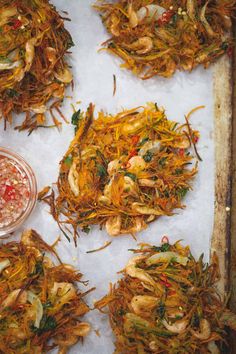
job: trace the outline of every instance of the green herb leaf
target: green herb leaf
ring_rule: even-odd
[[[144,161],[146,162],[150,162],[152,160],[153,154],[153,153],[148,150],[143,157]]]
[[[226,51],[227,50],[229,46],[228,42],[223,42],[220,47],[221,47],[222,50]]]
[[[35,264],[35,266],[34,271],[29,275],[32,275],[30,276],[37,275],[43,274],[44,270],[43,272],[43,262],[41,261],[37,261]]]
[[[89,233],[91,229],[89,228],[91,227],[86,226],[84,227],[83,227],[82,231],[86,233],[87,235]]]
[[[199,327],[200,321],[200,319],[197,313],[194,313],[192,318],[191,321],[191,325],[194,327]]]
[[[12,63],[12,59],[11,61],[8,57],[0,56],[0,62],[3,63]]]
[[[101,164],[97,164],[97,175],[100,177],[105,177],[107,175],[107,171],[105,167]]]
[[[144,138],[139,142],[137,146],[141,146],[145,144],[149,139],[150,138],[146,137]]]
[[[167,198],[171,197],[170,196],[170,194],[168,190],[165,190],[164,192],[164,196]]]
[[[182,168],[178,168],[174,171],[174,175],[181,175],[183,173],[183,169]]]
[[[164,157],[160,158],[158,162],[159,166],[163,168],[164,167],[166,163],[167,157]]]
[[[155,251],[160,252],[166,252],[170,250],[170,244],[168,243],[163,243],[160,247],[154,246],[151,248]]]
[[[173,132],[175,130],[178,125],[177,121],[176,123],[174,123],[171,129]]]
[[[71,36],[70,36],[67,42],[67,50],[72,47],[75,46],[75,45]]]
[[[165,309],[165,304],[161,302],[160,303],[160,304],[157,308],[157,312],[161,320],[162,319],[163,319],[165,315],[166,307]]]
[[[52,316],[48,316],[44,314],[42,318],[40,323],[40,327],[38,328],[33,325],[31,327],[32,332],[36,333],[34,334],[40,335],[44,333],[45,332],[54,330],[57,326],[57,323],[54,317]]]
[[[72,116],[71,121],[72,124],[77,126],[79,121],[81,118],[81,110],[79,109],[78,111],[74,112]]]
[[[176,23],[178,19],[178,14],[174,14],[172,17],[171,21],[172,25],[176,25]]]
[[[177,195],[181,198],[184,198],[187,193],[189,189],[187,188],[182,188],[177,191]]]
[[[67,156],[64,160],[64,163],[68,166],[70,167],[72,164],[72,160],[73,160],[71,156]]]
[[[48,300],[47,302],[43,304],[43,308],[45,309],[53,307],[52,306],[52,305],[51,301]]]
[[[9,89],[6,91],[7,95],[11,98],[20,96],[19,95],[19,94],[16,90],[12,89]]]
[[[117,313],[119,316],[122,316],[126,314],[126,311],[125,310],[121,308],[121,309],[118,310]]]
[[[125,175],[126,176],[130,177],[133,181],[136,181],[137,178],[135,174],[128,172],[126,172]]]

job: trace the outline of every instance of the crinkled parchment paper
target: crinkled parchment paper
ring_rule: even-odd
[[[212,69],[198,68],[191,73],[176,73],[171,79],[154,78],[147,81],[143,81],[133,76],[130,72],[119,68],[120,60],[104,52],[97,53],[101,43],[108,38],[99,16],[91,7],[92,0],[53,0],[58,10],[67,10],[72,22],[66,22],[66,26],[71,32],[75,45],[72,49],[70,60],[73,70],[75,86],[73,94],[68,89],[67,94],[72,95],[74,99],[66,98],[62,110],[69,120],[72,113],[71,103],[83,101],[77,108],[86,109],[89,103],[93,102],[96,106],[96,110],[102,110],[112,113],[118,112],[123,108],[131,108],[152,101],[165,108],[168,119],[184,122],[184,116],[193,108],[199,105],[205,105],[205,109],[196,112],[191,118],[192,127],[199,130],[201,135],[198,145],[198,151],[203,160],[199,165],[199,172],[193,183],[193,190],[189,192],[185,199],[186,209],[176,211],[175,215],[171,217],[162,217],[151,225],[144,231],[137,235],[137,242],[130,236],[123,236],[112,239],[112,244],[101,252],[86,254],[86,251],[102,246],[110,237],[104,232],[95,227],[88,235],[81,233],[77,249],[63,237],[57,248],[60,255],[64,262],[71,263],[84,274],[84,280],[89,280],[89,287],[95,286],[96,290],[87,296],[87,301],[91,305],[108,291],[109,283],[117,280],[119,276],[117,272],[123,268],[132,253],[127,250],[136,247],[137,243],[144,242],[159,244],[162,236],[167,234],[171,242],[182,238],[185,244],[189,244],[195,257],[205,252],[205,259],[208,260],[213,225],[214,211],[214,153],[213,130],[214,126],[213,103],[213,80]],[[66,150],[73,136],[74,127],[64,124],[60,132],[56,129],[39,129],[28,137],[26,132],[20,133],[9,128],[4,132],[1,124],[0,145],[13,149],[23,156],[33,168],[36,174],[39,190],[57,180],[59,162]],[[113,337],[109,324],[107,316],[92,310],[86,317],[91,323],[94,330],[99,330],[100,338],[93,330],[83,343],[79,343],[69,352],[75,354],[80,353],[93,354],[109,354],[113,352]],[[33,228],[43,235],[45,240],[51,243],[57,238],[60,233],[57,225],[49,214],[47,206],[38,203],[33,213],[25,224],[23,228]],[[117,93],[113,98],[113,75],[117,76]]]

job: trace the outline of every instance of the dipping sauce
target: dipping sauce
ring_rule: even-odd
[[[21,157],[14,153],[0,147],[0,235],[11,232],[22,223],[32,210],[36,200],[37,191],[36,190],[36,183],[34,175],[30,167]]]
[[[29,202],[30,194],[30,185],[29,180],[26,174],[22,168],[13,160],[6,157],[0,155],[0,228],[11,224],[15,222],[25,211]]]

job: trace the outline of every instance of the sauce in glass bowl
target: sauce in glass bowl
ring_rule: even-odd
[[[2,236],[12,232],[22,224],[30,214],[34,208],[37,197],[37,189],[35,176],[31,168],[21,156],[10,150],[0,147],[0,236]]]

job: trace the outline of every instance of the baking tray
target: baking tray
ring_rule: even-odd
[[[75,43],[69,61],[73,68],[75,88],[73,92],[67,89],[67,95],[74,97],[65,99],[62,108],[64,114],[69,120],[72,113],[71,103],[81,101],[77,108],[86,109],[90,102],[94,102],[97,111],[102,109],[110,113],[115,113],[124,108],[131,108],[152,101],[165,108],[168,119],[184,122],[184,115],[196,106],[205,105],[205,109],[196,112],[191,118],[192,127],[199,130],[201,136],[198,146],[198,151],[203,160],[199,165],[199,172],[194,181],[193,188],[185,199],[186,209],[177,211],[173,217],[163,217],[149,225],[147,229],[137,235],[137,242],[130,236],[123,236],[112,239],[112,245],[99,253],[87,254],[86,251],[100,247],[111,238],[96,226],[88,235],[81,233],[77,249],[62,236],[57,249],[63,261],[75,265],[84,275],[84,280],[89,280],[89,286],[97,289],[86,297],[90,306],[108,291],[109,283],[117,280],[120,275],[116,273],[122,269],[132,254],[127,249],[136,247],[139,242],[159,243],[163,235],[168,235],[171,242],[182,239],[185,244],[189,244],[195,257],[204,252],[206,261],[210,259],[211,252],[216,251],[219,256],[222,277],[219,283],[219,289],[224,295],[228,285],[228,260],[230,188],[231,130],[232,109],[231,104],[231,60],[225,56],[207,70],[200,67],[189,73],[178,72],[170,79],[158,78],[142,81],[119,67],[120,60],[104,52],[98,53],[101,43],[108,38],[99,16],[91,7],[93,1],[61,0],[54,0],[57,9],[68,11],[71,22],[66,23]],[[62,130],[52,129],[39,129],[29,136],[25,132],[19,133],[11,128],[4,131],[1,125],[0,145],[14,149],[30,163],[36,174],[39,190],[57,180],[59,163],[73,136],[74,128],[69,124],[63,124]],[[113,352],[113,338],[107,315],[98,313],[95,309],[86,316],[94,328],[83,344],[79,343],[71,349],[70,353],[88,353],[109,354]],[[40,203],[23,228],[35,228],[49,244],[54,242],[60,234],[57,225],[49,214],[48,207]],[[117,85],[116,94],[113,98],[113,75],[116,75]],[[100,336],[96,335],[95,330],[99,330]]]

